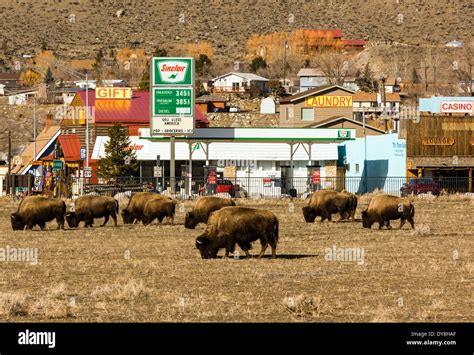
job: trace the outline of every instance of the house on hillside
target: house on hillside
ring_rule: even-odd
[[[20,77],[20,73],[0,73],[0,89],[3,88],[3,96],[4,94],[5,96],[8,91],[16,91],[22,88]]]
[[[353,99],[353,105],[354,119],[361,121],[363,113],[367,115],[371,114],[379,118],[382,115],[384,108],[382,95],[380,93],[372,92],[369,93],[365,92],[359,91],[354,94]],[[393,116],[397,116],[400,111],[400,103],[401,101],[399,93],[386,93],[386,104],[385,108],[388,113]]]
[[[323,73],[320,69],[314,68],[301,68],[297,75],[299,79],[300,85],[300,92],[316,88],[316,87],[324,85],[329,85],[330,81],[326,74]],[[349,89],[353,91],[358,91],[359,89],[355,77],[346,77],[342,86]]]
[[[268,79],[252,73],[231,72],[220,76],[213,79],[213,83],[212,92],[230,92],[243,93],[249,91],[251,85],[255,85],[262,93],[268,93]]]

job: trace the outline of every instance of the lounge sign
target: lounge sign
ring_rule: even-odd
[[[97,87],[95,90],[95,96],[97,100],[102,99],[111,99],[115,100],[120,99],[125,99],[129,100],[132,96],[132,92],[131,88],[113,87]]]
[[[454,144],[455,143],[455,139],[451,137],[426,137],[422,139],[422,140],[423,145],[432,146],[449,146]]]
[[[337,96],[326,95],[322,96],[311,96],[305,99],[305,106],[314,107],[352,107],[353,105],[352,100],[352,96]]]

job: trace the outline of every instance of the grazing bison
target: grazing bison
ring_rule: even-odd
[[[277,218],[271,211],[250,208],[236,207],[225,207],[210,214],[207,224],[205,232],[196,239],[196,246],[200,251],[202,258],[216,258],[220,248],[226,248],[225,257],[234,252],[237,243],[249,258],[250,256],[251,242],[260,239],[261,247],[259,258],[263,256],[269,244],[272,249],[272,257],[275,258],[279,231],[279,222]]]
[[[358,198],[356,195],[345,190],[344,190],[340,193],[347,195],[349,198],[349,208],[347,212],[346,218],[348,219],[351,218],[354,222],[355,220],[355,213],[357,208],[358,202]]]
[[[345,218],[351,212],[354,207],[354,203],[353,198],[346,193],[341,193],[329,190],[319,190],[321,191],[314,192],[307,206],[303,207],[302,211],[306,222],[313,223],[317,216],[321,216],[321,222],[327,219],[331,222],[331,215],[335,213],[339,213],[340,217],[339,221]]]
[[[31,230],[36,224],[43,230],[45,229],[46,223],[56,218],[58,225],[58,229],[64,229],[64,216],[66,212],[66,205],[63,200],[49,198],[41,196],[32,196],[24,199],[19,206],[17,212],[11,214],[11,222],[13,230],[22,230],[26,227]]]
[[[138,222],[142,220],[144,210],[147,202],[153,199],[167,199],[171,200],[171,198],[164,196],[154,192],[140,192],[135,194],[131,197],[127,206],[122,212],[122,216],[124,224],[133,224],[134,222]]]
[[[171,219],[171,223],[174,224],[175,207],[178,201],[169,199],[163,198],[161,199],[152,199],[147,202],[145,206],[144,211],[142,218],[143,225],[149,225],[156,217],[161,225],[164,217]]]
[[[201,197],[196,203],[192,211],[186,213],[185,220],[185,228],[194,229],[197,224],[201,223],[207,223],[209,217],[211,213],[224,207],[235,206],[235,203],[232,199],[216,197]]]
[[[105,218],[102,226],[105,226],[108,222],[110,215],[114,221],[114,225],[117,226],[117,216],[119,209],[118,201],[109,196],[102,196],[88,195],[77,198],[74,204],[74,211],[68,212],[66,215],[67,222],[70,228],[74,228],[78,227],[81,221],[85,221],[85,227],[92,227],[94,218]]]
[[[411,225],[412,229],[414,229],[414,207],[409,200],[389,195],[376,195],[370,202],[368,208],[362,212],[362,217],[363,227],[367,228],[371,228],[374,222],[378,222],[380,230],[386,224],[387,229],[391,229],[390,220],[401,219],[400,230],[405,223],[407,219]]]

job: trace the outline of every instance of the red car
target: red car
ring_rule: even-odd
[[[401,189],[401,194],[403,198],[410,195],[416,195],[424,193],[430,193],[434,195],[439,195],[439,186],[433,179],[429,178],[414,178],[416,179],[411,179],[409,183],[404,184]]]
[[[216,193],[227,193],[232,197],[236,196],[235,195],[235,187],[233,183],[229,180],[221,179],[217,179],[217,182]],[[204,186],[202,187],[201,187],[199,191],[200,195],[204,195],[205,191],[206,190]],[[209,187],[209,183],[207,186]]]

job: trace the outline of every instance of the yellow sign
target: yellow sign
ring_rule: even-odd
[[[132,95],[132,91],[131,88],[115,87],[99,87],[95,89],[95,96],[97,100],[104,99],[131,99]]]
[[[352,96],[333,96],[327,95],[325,96],[313,96],[306,98],[305,102],[305,106],[318,107],[352,107],[353,103],[352,102]]]
[[[427,137],[422,139],[422,140],[423,145],[434,146],[446,146],[453,145],[455,141],[455,139],[451,137]]]

